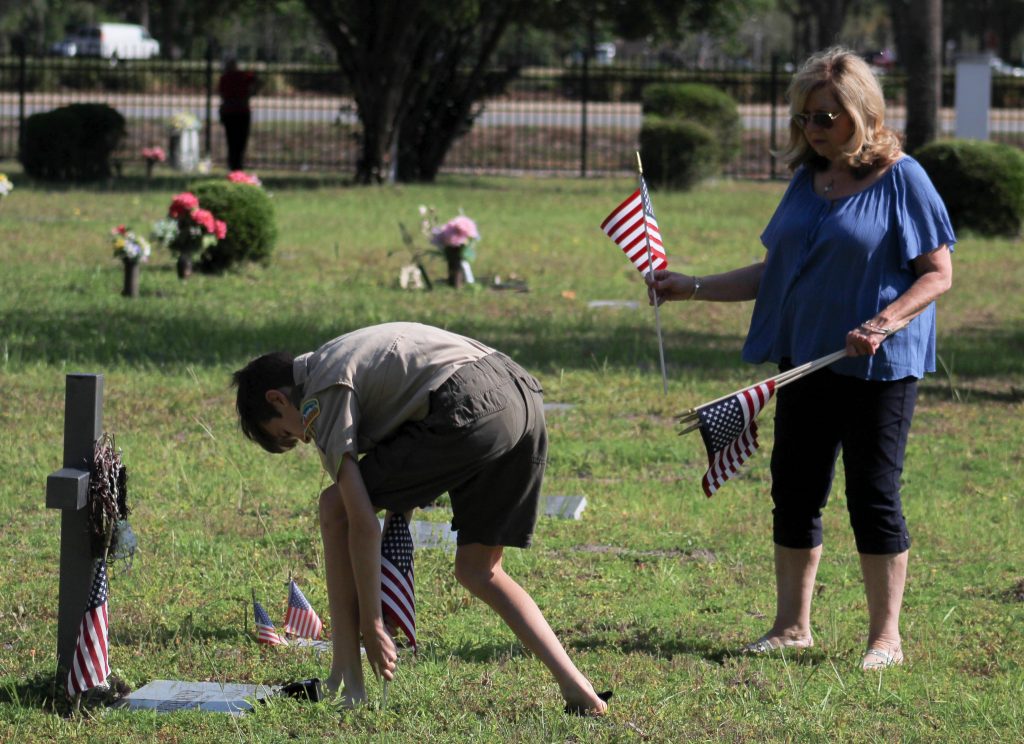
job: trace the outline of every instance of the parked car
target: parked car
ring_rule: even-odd
[[[70,57],[81,56],[99,57],[111,59],[147,59],[159,55],[160,47],[159,42],[153,39],[145,27],[135,24],[111,23],[101,23],[81,27],[51,47],[51,52],[60,56]]]

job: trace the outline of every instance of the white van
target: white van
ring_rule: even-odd
[[[159,55],[160,43],[153,39],[145,27],[135,24],[111,23],[102,23],[82,27],[52,47],[52,52],[63,57],[86,56],[122,59],[147,59]]]

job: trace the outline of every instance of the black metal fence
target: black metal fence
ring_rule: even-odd
[[[727,175],[749,178],[769,178],[781,174],[769,154],[785,135],[789,115],[783,99],[789,73],[779,64],[767,70],[698,70],[618,64],[523,69],[503,95],[487,100],[471,131],[456,142],[441,169],[448,172],[509,173],[526,172],[582,176],[632,172],[641,123],[641,97],[644,86],[655,81],[703,82],[721,88],[738,102],[744,130],[741,153],[727,168]],[[168,147],[170,121],[175,114],[187,111],[199,119],[201,152],[217,167],[226,162],[226,144],[216,115],[219,103],[215,90],[219,71],[212,61],[135,60],[115,62],[100,59],[0,57],[0,160],[17,158],[20,126],[28,115],[74,102],[105,102],[120,111],[128,121],[128,135],[116,158],[126,167],[142,167],[141,149],[158,145]],[[346,82],[334,65],[244,64],[261,78],[261,92],[252,100],[253,121],[246,161],[247,168],[352,173],[358,153],[359,121]],[[1024,81],[1007,77],[993,80],[992,138],[1024,146]],[[889,123],[898,130],[903,127],[902,76],[890,73],[882,78],[889,102]],[[943,133],[950,136],[954,127],[952,74],[947,74],[944,85]]]

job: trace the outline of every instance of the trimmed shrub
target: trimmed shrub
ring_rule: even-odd
[[[695,83],[653,83],[643,89],[643,114],[670,118],[677,118],[698,123],[719,136],[720,142],[720,155],[724,165],[738,154],[740,145],[741,124],[736,101],[724,91],[710,85]]]
[[[656,116],[645,116],[640,135],[640,146],[645,178],[654,187],[688,189],[701,180],[718,174],[721,169],[720,144],[715,134],[697,122],[668,119]]]
[[[27,174],[33,177],[46,180],[92,181],[108,177],[111,173],[110,158],[126,134],[125,119],[118,111],[104,104],[77,103],[27,117],[20,160]]]
[[[923,166],[944,201],[955,230],[968,229],[983,235],[1015,236],[1020,234],[1024,218],[1024,153],[1014,147],[997,143],[973,140],[950,140],[928,144],[912,154]]]
[[[189,190],[196,195],[202,208],[209,210],[219,219],[227,223],[227,233],[225,238],[199,255],[199,270],[208,273],[218,273],[244,261],[267,264],[276,242],[277,228],[271,200],[262,187],[211,179],[193,183]]]

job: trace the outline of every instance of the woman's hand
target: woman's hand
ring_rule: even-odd
[[[392,680],[396,669],[397,659],[397,649],[382,620],[378,617],[369,627],[363,627],[361,631],[367,659],[374,674],[385,680]]]
[[[644,274],[648,288],[649,304],[654,305],[656,300],[658,305],[668,301],[690,300],[695,293],[696,283],[696,277],[665,270],[658,270]]]
[[[893,333],[893,329],[886,327],[884,323],[872,321],[865,322],[848,332],[846,339],[846,350],[847,356],[874,355],[887,337]]]

